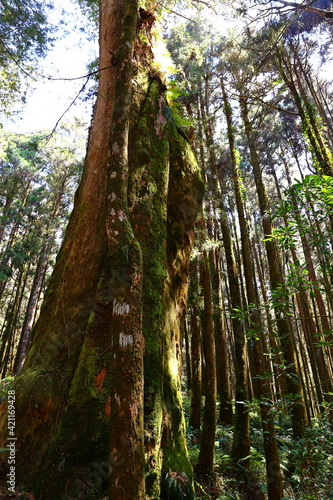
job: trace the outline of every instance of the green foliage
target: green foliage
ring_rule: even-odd
[[[333,267],[331,244],[333,234],[330,217],[333,213],[333,177],[314,174],[305,176],[301,181],[295,181],[291,188],[284,192],[282,200],[278,203],[273,217],[278,221],[282,218],[287,219],[287,224],[274,229],[272,234],[266,240],[275,239],[285,253],[285,259],[288,264],[288,273],[286,277],[285,288],[291,294],[308,291],[313,295],[314,287],[322,287],[317,283],[313,283],[309,278],[306,262],[300,258],[297,262],[289,263],[289,250],[293,250],[296,254],[301,245],[308,245],[310,251],[314,250],[320,255],[319,268],[323,274],[331,272]]]
[[[313,419],[312,426],[307,429],[303,438],[299,440],[293,439],[290,412],[291,405],[295,404],[295,398],[286,396],[280,401],[274,403],[267,401],[272,407],[275,423],[276,436],[278,443],[281,466],[284,476],[284,489],[288,500],[329,500],[333,491],[332,485],[333,479],[333,431],[328,417],[329,413],[328,407],[319,418]],[[230,457],[233,435],[233,428],[218,425],[216,435],[215,461],[216,483],[214,488],[200,482],[195,483],[197,499],[204,499],[225,497],[232,500],[239,500],[244,498],[240,489],[240,482],[237,476],[239,470],[234,468]],[[266,481],[265,472],[265,459],[259,406],[260,402],[254,399],[248,402],[251,424],[251,467],[249,477],[254,474],[255,479],[260,485],[264,485]],[[194,465],[198,456],[200,445],[200,433],[187,426],[187,442],[191,460]],[[186,394],[184,400],[185,415],[188,416],[190,400]]]
[[[333,178],[329,176],[325,175],[312,174],[310,175],[306,175],[303,180],[294,183],[293,188],[298,199],[302,196],[305,202],[310,202],[308,201],[316,202],[324,206],[325,209],[333,213]]]
[[[324,415],[318,419],[314,420],[311,427],[307,429],[303,438],[297,441],[293,441],[289,434],[289,428],[286,434],[284,430],[281,434],[282,429],[279,430],[279,443],[282,460],[283,469],[297,499],[304,499],[319,498],[323,500],[331,498],[332,491],[333,469],[333,433],[327,415]]]
[[[14,381],[14,377],[12,376],[8,376],[0,381],[0,403],[4,401],[6,401],[7,397],[8,391],[12,389]]]
[[[51,42],[51,34],[53,30],[47,20],[47,11],[52,7],[52,3],[36,0],[0,0],[0,99],[1,107],[5,114],[10,115],[12,106],[19,96],[24,103],[26,85],[31,82],[31,77],[25,78],[32,73],[32,69],[36,62],[37,58],[45,55],[47,47]]]
[[[276,240],[281,248],[285,249],[296,248],[296,241],[298,233],[296,223],[292,221],[288,221],[288,226],[274,227],[272,234],[267,236],[263,241],[269,241]]]
[[[98,0],[78,0],[79,3],[82,10],[87,16],[90,19],[97,25],[98,25],[99,17],[99,5]]]
[[[164,482],[164,489],[168,499],[171,500],[194,500],[193,493],[192,488],[190,482],[185,473],[179,472],[170,472],[165,475]]]
[[[57,250],[62,237],[62,233],[70,212],[74,193],[82,168],[81,156],[84,145],[79,133],[74,140],[72,132],[75,125],[61,127],[58,134],[45,145],[38,136],[0,135],[0,234],[0,303],[1,307],[0,322],[3,327],[6,321],[5,310],[11,306],[11,296],[17,285],[16,278],[24,272],[26,289],[22,298],[21,310],[13,326],[17,331],[22,325],[26,303],[38,261],[47,244],[51,265],[53,251]],[[50,274],[48,269],[46,280]]]
[[[181,112],[179,104],[175,101],[174,101],[171,106],[165,106],[163,109],[163,113],[165,117],[166,117],[168,121],[175,123],[176,126],[181,127],[186,127],[191,125],[193,123],[185,118],[184,118],[182,113]]]
[[[1,65],[5,65],[9,59],[15,59],[19,62],[23,60],[31,60],[35,55],[40,56],[45,54],[46,46],[49,40],[49,32],[50,28],[47,23],[47,10],[53,4],[34,0],[25,1],[19,0],[0,0],[0,61]]]

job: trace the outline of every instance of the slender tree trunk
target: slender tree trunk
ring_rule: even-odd
[[[13,375],[13,366],[14,348],[16,341],[16,327],[18,320],[24,296],[26,284],[28,277],[28,272],[24,265],[22,271],[22,276],[24,276],[23,283],[19,282],[18,287],[16,291],[16,296],[18,296],[18,299],[14,305],[14,313],[12,317],[10,328],[9,337],[7,344],[7,348],[5,356],[3,363],[2,375],[3,379],[8,374]]]
[[[333,387],[322,347],[319,341],[320,339],[318,330],[315,323],[308,298],[305,292],[301,292],[299,298],[301,305],[300,310],[302,325],[304,325],[304,332],[307,338],[307,344],[312,364],[318,399],[321,404],[323,398],[330,403],[333,401]],[[312,258],[311,251],[305,232],[302,227],[301,219],[296,197],[292,187],[290,173],[287,163],[285,162],[286,175],[291,192],[294,215],[298,226],[309,277],[313,284],[313,288],[319,311],[321,311],[321,321],[324,334],[332,335],[330,333],[326,310],[320,290],[316,285],[317,278]],[[290,248],[295,266],[300,267],[300,263],[298,259],[294,248]],[[322,391],[319,388],[321,383]]]
[[[310,92],[312,98],[316,106],[322,120],[325,126],[325,131],[329,140],[332,149],[333,146],[333,130],[331,118],[328,114],[325,109],[325,99],[323,103],[322,99],[323,95],[320,87],[315,89],[315,85],[313,81],[313,75],[310,74],[301,62],[297,56],[297,62],[299,66],[299,70]]]
[[[253,346],[255,371],[260,400],[260,409],[265,451],[267,480],[268,496],[269,500],[280,500],[283,496],[283,488],[277,444],[275,439],[274,418],[268,401],[270,400],[270,385],[267,376],[268,368],[263,351],[263,346],[261,337],[262,327],[261,317],[254,284],[255,278],[253,271],[250,241],[247,225],[243,201],[244,194],[241,176],[239,169],[240,165],[240,159],[235,147],[235,143],[233,130],[232,111],[227,96],[223,78],[221,78],[221,84],[225,114],[227,122],[228,135],[233,173],[233,179],[241,238],[243,265],[245,277],[247,297],[249,308],[249,320]]]
[[[0,264],[0,270],[2,266],[5,268],[8,264],[10,259],[10,255],[8,251],[12,246],[19,228],[19,220],[16,221],[13,225],[9,235],[5,250],[3,251],[4,255]],[[23,216],[23,209],[26,203],[28,195],[30,190],[31,183],[32,182],[28,181],[22,196],[22,200],[21,207],[18,214],[18,219]],[[7,285],[8,279],[2,279],[0,282],[0,300]]]
[[[236,401],[235,406],[233,443],[232,448],[232,458],[237,464],[240,460],[243,467],[248,467],[249,463],[250,446],[249,423],[249,417],[245,401],[248,401],[247,380],[246,347],[243,320],[240,313],[243,309],[237,271],[235,262],[231,237],[225,209],[221,199],[221,206],[223,206],[221,213],[221,227],[225,252],[226,256],[231,306],[233,310],[232,321],[235,346],[235,372],[236,380],[235,397]]]
[[[22,329],[16,355],[14,366],[14,373],[17,374],[22,370],[23,365],[27,352],[30,340],[30,336],[38,300],[39,295],[41,288],[44,275],[47,265],[50,249],[50,242],[49,240],[43,248],[38,261],[32,288],[30,294]]]
[[[307,422],[298,370],[293,336],[289,316],[288,298],[284,289],[284,281],[279,254],[276,242],[269,238],[273,231],[272,221],[269,212],[270,210],[268,198],[265,186],[263,182],[261,170],[252,131],[252,126],[249,118],[247,102],[246,98],[241,98],[240,103],[242,116],[245,128],[246,135],[249,147],[262,221],[269,271],[272,293],[273,293],[274,307],[278,331],[284,360],[285,360],[288,392],[294,399],[292,410],[293,431],[295,438],[300,438],[304,431]]]
[[[302,66],[301,62],[296,55],[296,60],[293,65],[293,69],[296,79],[296,81],[300,95],[303,101],[307,116],[311,125],[312,129],[317,141],[320,148],[321,153],[327,167],[326,174],[333,176],[333,171],[332,154],[330,151],[324,138],[323,133],[320,129],[321,124],[319,122],[320,119],[318,115],[315,111],[313,105],[309,100],[309,98],[304,87],[298,67],[300,65]]]
[[[13,199],[13,195],[8,195],[5,202],[2,210],[2,214],[0,220],[0,241],[4,240],[3,239],[4,232],[6,227],[6,219],[8,215]]]
[[[254,258],[256,263],[256,267],[264,303],[265,304],[266,318],[268,332],[268,336],[270,348],[273,358],[273,368],[275,388],[275,395],[278,400],[287,392],[283,375],[282,363],[280,355],[279,356],[280,349],[273,326],[273,321],[272,317],[265,283],[261,266],[261,262],[258,253],[254,240],[252,245]]]
[[[15,285],[13,288],[13,292],[15,289],[15,295],[13,299],[13,302],[9,304],[9,308],[6,314],[6,321],[2,336],[2,342],[0,352],[0,357],[1,375],[3,379],[7,373],[7,367],[11,345],[16,323],[17,318],[21,302],[22,282],[26,271],[24,267],[18,273],[17,279],[15,281]]]
[[[213,279],[213,286],[216,279],[216,284],[214,288],[216,295],[217,295],[214,313],[214,326],[215,336],[217,384],[220,403],[219,414],[219,422],[223,425],[232,425],[233,417],[232,401],[230,384],[229,369],[230,369],[228,355],[228,338],[225,314],[223,303],[221,276],[220,253],[220,249],[215,249],[215,267]]]
[[[231,392],[228,369],[227,337],[222,320],[222,312],[218,310],[222,307],[221,288],[219,282],[220,270],[213,265],[212,268],[212,282],[214,298],[214,321],[216,344],[216,354],[217,380],[220,399],[220,415],[221,421],[230,426],[233,418],[231,399]],[[204,145],[203,132],[204,131],[206,145],[209,153],[210,167],[216,173],[216,158],[214,150],[213,137],[213,131],[211,127],[211,123],[206,119],[206,110],[201,94],[198,99],[199,146],[201,163],[205,165]],[[208,185],[212,192],[213,203],[213,209],[216,214],[217,208],[214,199],[221,196],[216,175],[208,177]],[[214,261],[212,253],[210,262]]]
[[[242,459],[242,465],[246,467],[249,465],[250,443],[249,430],[249,421],[248,412],[245,403],[248,399],[247,378],[246,351],[244,326],[242,320],[237,314],[233,314],[232,322],[235,346],[235,367],[236,385],[235,396],[236,400],[234,422],[234,434],[232,452],[232,457],[235,463]],[[210,158],[210,167],[213,173],[214,190],[220,199],[219,207],[221,211],[221,217],[220,221],[224,247],[226,258],[231,305],[234,310],[241,311],[243,306],[241,299],[241,294],[237,270],[234,256],[232,240],[224,203],[223,198],[217,184],[216,159],[213,141],[213,132],[210,128],[210,123],[206,118],[205,108],[202,98],[200,102],[201,116],[203,122],[207,146]]]
[[[201,348],[202,343],[201,338],[199,310],[197,304],[197,297],[199,285],[197,258],[192,261],[191,277],[189,294],[190,306],[191,341],[192,380],[191,395],[191,404],[189,422],[189,426],[193,428],[196,431],[200,431],[201,421],[201,410],[202,388],[202,371]]]
[[[213,311],[210,270],[207,252],[204,249],[200,269],[200,274],[204,297],[204,309],[202,327],[202,339],[204,358],[205,358],[206,370],[204,382],[205,386],[205,403],[200,448],[197,465],[195,469],[199,477],[206,477],[212,474],[214,464],[215,444],[216,422],[216,380],[215,347],[215,342],[213,324]]]
[[[320,134],[317,133],[317,127],[313,128],[312,111],[310,116],[308,116],[306,107],[305,109],[300,95],[293,78],[293,73],[290,62],[287,58],[286,54],[279,51],[277,53],[279,71],[294,100],[301,119],[304,131],[309,141],[314,162],[318,169],[321,169],[324,174],[332,176],[333,172],[331,161],[326,149],[322,147]],[[283,66],[285,64],[287,70],[285,70]]]
[[[231,426],[233,415],[230,389],[229,374],[229,367],[227,351],[227,345],[226,328],[222,300],[221,277],[221,272],[219,259],[220,251],[216,246],[209,251],[209,258],[211,274],[213,309],[213,318],[215,338],[216,364],[217,390],[220,400],[220,409],[219,416],[220,422]],[[218,220],[214,193],[212,193],[212,202],[214,214],[208,214],[207,221],[207,226],[208,234],[210,239],[215,239],[218,228],[213,229],[213,222]]]

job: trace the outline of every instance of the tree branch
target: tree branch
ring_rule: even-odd
[[[257,96],[251,96],[240,94],[242,95],[233,94],[235,95],[239,98],[245,98],[251,100],[256,100],[260,102],[266,106],[272,109],[275,109],[281,112],[290,114],[295,116],[299,116],[299,114],[298,112],[294,112],[280,107],[275,104],[270,103]]]
[[[177,12],[172,10],[173,9],[168,9],[168,13],[169,12],[173,14],[183,18],[189,21],[190,22],[191,22],[198,25],[198,23],[192,19],[189,18]]]
[[[333,18],[333,11],[326,10],[311,6],[312,2],[308,4],[299,4],[295,2],[291,2],[286,0],[277,0],[277,2],[287,7],[292,7],[297,9],[304,10],[314,13],[322,17],[327,18]]]

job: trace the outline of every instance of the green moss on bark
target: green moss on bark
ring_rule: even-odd
[[[117,461],[127,458],[110,454],[110,435],[109,418],[111,410],[110,392],[114,351],[110,331],[112,319],[110,276],[118,271],[109,260],[106,242],[104,207],[101,211],[96,250],[91,243],[93,262],[85,274],[83,264],[79,266],[81,274],[77,281],[71,282],[71,270],[76,268],[80,255],[78,245],[86,252],[76,223],[83,224],[93,205],[78,194],[74,214],[62,249],[35,334],[29,360],[16,384],[20,425],[20,461],[17,474],[24,478],[24,486],[46,500],[64,496],[77,498],[83,492],[93,498],[97,491],[104,492],[111,467],[117,467]],[[191,490],[192,471],[186,448],[184,419],[182,410],[179,371],[182,320],[185,310],[189,261],[195,221],[203,194],[203,184],[193,155],[188,144],[164,115],[165,97],[157,82],[138,72],[135,78],[141,84],[140,93],[134,93],[130,128],[128,204],[131,226],[143,252],[143,291],[142,302],[145,357],[145,439],[147,496],[160,498],[162,480],[168,473],[185,474]],[[118,283],[127,277],[116,275]],[[128,258],[124,248],[123,258]]]

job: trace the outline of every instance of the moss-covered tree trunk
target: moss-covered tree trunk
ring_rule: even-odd
[[[157,498],[173,488],[191,498],[191,467],[187,455],[179,382],[180,330],[185,310],[189,259],[196,216],[200,206],[203,188],[195,160],[188,144],[163,114],[167,103],[159,79],[151,76],[151,53],[149,45],[135,40],[136,29],[150,31],[151,19],[137,21],[137,5],[134,1],[102,0],[100,4],[100,73],[99,90],[92,123],[83,176],[75,198],[74,208],[47,292],[39,319],[32,333],[32,344],[22,371],[15,384],[17,437],[21,448],[17,456],[17,478],[20,485],[44,500],[86,498],[107,493],[112,500],[136,499]],[[5,407],[3,403],[2,409],[1,442],[7,438]]]
[[[189,426],[191,427],[196,431],[200,431],[201,419],[202,384],[202,349],[201,328],[199,308],[198,304],[199,286],[199,279],[198,258],[192,260],[191,264],[189,298],[190,311],[191,351],[192,376],[191,395],[191,404],[189,420]]]
[[[212,281],[214,306],[214,324],[215,336],[216,358],[216,366],[217,386],[220,403],[218,418],[221,425],[232,425],[233,416],[231,392],[230,381],[230,365],[228,357],[228,351],[227,347],[228,343],[225,313],[223,305],[222,286],[222,276],[220,249],[217,248],[213,250],[214,254],[214,271],[212,274]]]
[[[206,369],[204,382],[205,396],[205,402],[200,449],[196,469],[198,477],[205,479],[211,477],[213,472],[215,449],[216,419],[216,394],[217,390],[216,383],[216,370],[215,341],[213,319],[213,305],[209,259],[206,249],[204,251],[201,259],[200,268],[200,276],[204,299],[204,307],[202,325],[202,343]],[[205,225],[203,215],[201,226],[204,233]]]
[[[285,366],[286,382],[288,393],[293,398],[292,415],[292,422],[294,437],[299,438],[303,435],[307,420],[302,393],[301,380],[299,374],[299,368],[297,362],[294,340],[290,321],[290,317],[288,297],[285,288],[284,278],[278,248],[276,242],[270,238],[273,232],[272,220],[270,214],[270,206],[266,189],[262,178],[262,174],[251,123],[249,117],[247,99],[242,97],[240,101],[241,112],[250,153],[262,221],[271,287],[273,298],[273,303],[276,319],[276,323],[282,350],[282,354]]]
[[[243,322],[240,317],[233,315],[232,324],[235,346],[235,375],[236,379],[235,396],[234,434],[232,452],[232,457],[235,463],[241,460],[244,467],[249,466],[250,442],[249,423],[248,412],[245,403],[248,399],[247,376],[246,355],[245,334]],[[241,288],[233,249],[233,244],[223,196],[217,180],[218,178],[216,169],[217,161],[213,142],[214,132],[207,117],[204,100],[200,94],[200,105],[201,117],[204,129],[207,149],[209,153],[209,167],[213,173],[210,177],[211,188],[213,193],[217,196],[219,200],[220,220],[221,230],[226,259],[231,308],[237,310],[242,310]]]
[[[246,219],[243,200],[244,196],[241,175],[239,171],[240,161],[235,145],[232,111],[227,95],[223,79],[221,77],[221,85],[227,126],[236,203],[241,237],[241,248],[245,280],[247,300],[249,307],[249,318],[250,328],[248,332],[252,337],[254,357],[254,366],[260,402],[260,411],[263,435],[266,465],[268,500],[280,500],[283,496],[282,474],[281,474],[277,444],[275,437],[274,418],[270,404],[271,396],[268,375],[268,365],[263,350],[262,334],[263,326],[260,311],[260,306],[255,287],[255,277],[253,269],[250,240]]]
[[[233,441],[231,454],[233,461],[237,464],[240,460],[243,467],[249,467],[250,443],[249,417],[245,402],[248,401],[247,373],[246,354],[245,333],[243,320],[237,312],[242,311],[243,306],[241,298],[241,293],[229,224],[227,218],[226,210],[222,198],[220,203],[221,211],[221,228],[226,258],[228,280],[231,306],[234,312],[232,316],[232,324],[234,336],[235,348],[235,378],[236,376],[234,426]]]
[[[290,56],[282,49],[277,49],[277,53],[278,69],[295,102],[302,124],[303,130],[308,140],[312,155],[314,165],[320,173],[331,176],[333,176],[332,155],[323,138],[318,126],[318,119],[314,114],[312,107],[305,93],[296,68],[298,63],[292,64]],[[296,83],[294,79],[296,77]]]

